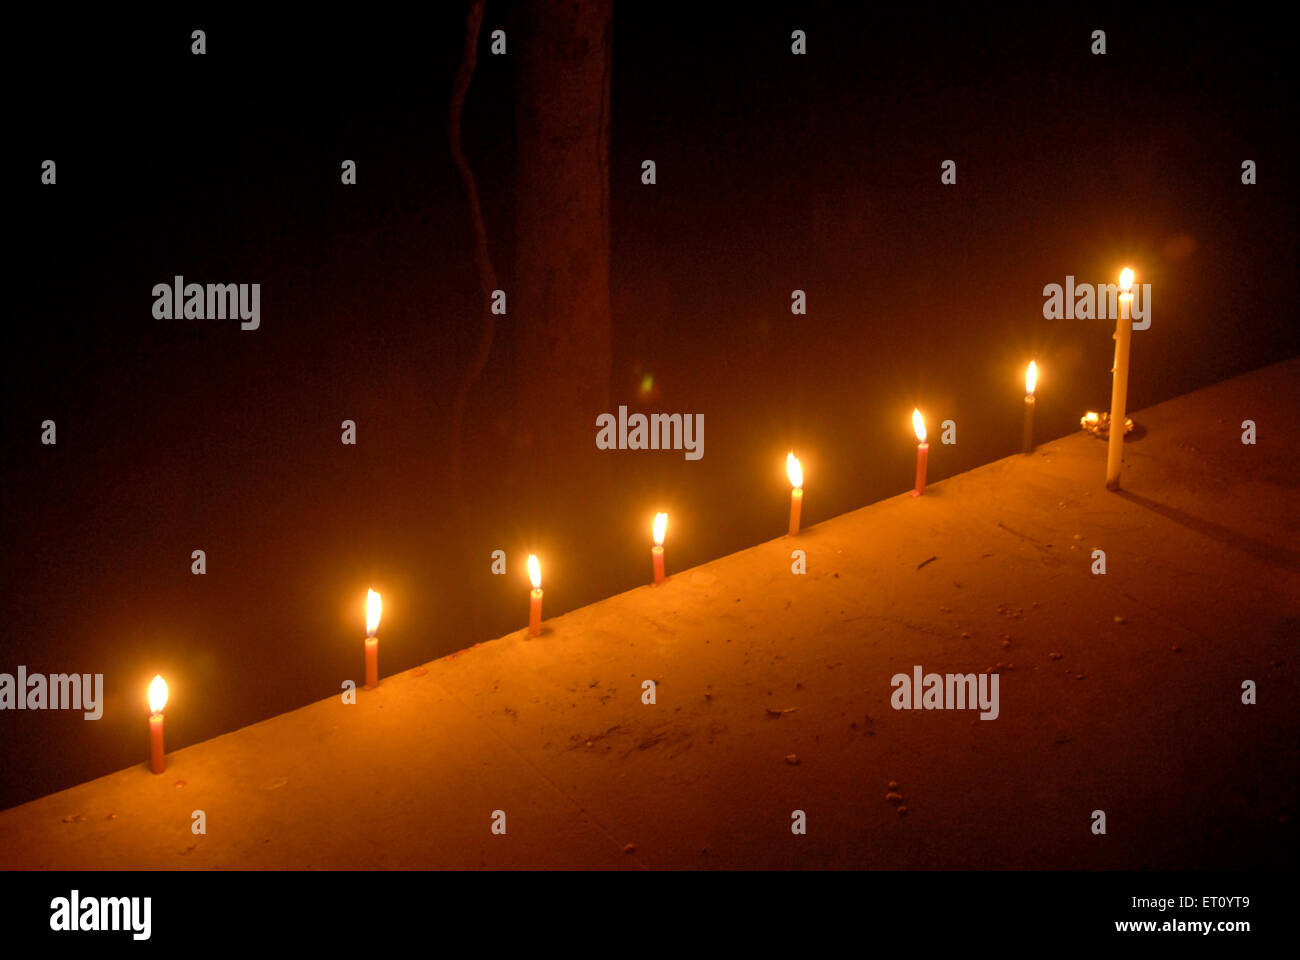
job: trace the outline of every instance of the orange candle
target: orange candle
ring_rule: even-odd
[[[655,543],[652,547],[652,558],[655,584],[660,584],[665,580],[664,565],[664,540],[667,518],[667,514],[661,512],[656,515],[653,526],[653,535]]]
[[[918,409],[914,409],[913,416],[913,425],[918,440],[917,455],[916,484],[911,496],[918,497],[923,494],[925,487],[929,445],[926,441],[926,431],[922,417]]]
[[[1026,392],[1024,403],[1023,454],[1030,455],[1033,451],[1033,422],[1035,403],[1035,392],[1037,372],[1035,362],[1031,361],[1028,366],[1026,374]]]
[[[382,599],[380,594],[376,593],[373,589],[368,589],[366,605],[366,624],[367,634],[364,642],[365,658],[365,685],[368,689],[378,685],[378,638],[376,634],[382,613]]]
[[[151,715],[149,720],[150,734],[150,767],[154,774],[164,773],[165,766],[163,732],[163,717],[162,710],[165,705],[168,693],[165,681],[158,674],[151,683],[148,694]]]
[[[787,473],[792,486],[789,531],[790,536],[796,535],[800,528],[801,507],[803,496],[803,475],[799,460],[791,451],[787,457]]]
[[[529,629],[530,635],[535,637],[540,635],[543,592],[540,586],[541,577],[539,564],[535,555],[529,554],[527,563],[529,575],[533,588],[530,594],[530,606]]]

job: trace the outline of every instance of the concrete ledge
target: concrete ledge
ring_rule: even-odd
[[[168,773],[153,777],[143,764],[0,813],[0,866],[22,869],[461,868],[493,867],[934,868],[1194,868],[1292,863],[1300,750],[1295,643],[1300,632],[1300,358],[1138,412],[1146,436],[1127,445],[1122,494],[1104,491],[1105,444],[1080,433],[933,485],[920,500],[905,494],[735,554],[551,620],[535,641],[519,632],[392,677],[348,707],[337,696],[168,755]],[[890,677],[920,664],[926,672],[998,672],[1001,715],[987,722],[970,710],[892,710]],[[1240,444],[1242,419],[1258,422],[1258,445]],[[207,811],[207,836],[190,834],[191,810]],[[1092,548],[1106,550],[1108,574],[1090,573]],[[807,575],[791,574],[792,549],[807,551]],[[791,811],[806,811],[807,836],[791,835]],[[506,811],[508,834],[490,834],[492,811]],[[1091,834],[1091,811],[1106,811],[1107,835]],[[1258,705],[1241,704],[1242,681],[1257,683]],[[658,682],[656,705],[640,702],[644,679]],[[907,813],[884,797],[895,780]]]

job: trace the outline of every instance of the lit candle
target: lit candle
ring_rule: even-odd
[[[792,486],[789,528],[789,534],[794,535],[799,532],[803,491],[803,475],[799,460],[791,451],[787,457],[787,473]]]
[[[912,417],[914,430],[918,439],[917,456],[916,485],[911,495],[915,497],[922,495],[925,487],[929,445],[926,441],[926,431],[922,417],[918,409],[914,409]]]
[[[1024,417],[1023,452],[1026,456],[1033,453],[1033,422],[1035,403],[1035,391],[1037,374],[1036,363],[1032,360],[1028,366],[1026,374],[1025,385],[1026,393],[1024,401]]]
[[[1126,399],[1132,326],[1130,321],[1131,289],[1134,278],[1134,271],[1126,267],[1121,272],[1119,282],[1119,309],[1115,337],[1116,343],[1113,373],[1112,396],[1109,425],[1106,485],[1109,490],[1116,491],[1120,489],[1120,479],[1122,448],[1126,419]]]
[[[372,688],[378,685],[378,638],[376,634],[382,612],[382,602],[381,595],[369,588],[366,603],[366,626],[367,634],[364,642],[365,656],[366,687]]]
[[[151,714],[149,721],[150,731],[150,760],[151,769],[154,774],[162,774],[165,768],[163,730],[164,719],[162,712],[167,700],[168,692],[166,683],[160,675],[156,675],[149,688],[148,697]]]
[[[529,629],[530,635],[534,637],[540,635],[543,592],[540,586],[541,579],[539,563],[535,555],[529,554],[527,563],[529,575],[533,588],[530,595],[530,606]]]
[[[654,584],[660,584],[665,580],[664,565],[664,548],[663,544],[666,528],[667,514],[662,512],[656,514],[653,526],[654,545],[652,547],[652,555],[654,578]]]

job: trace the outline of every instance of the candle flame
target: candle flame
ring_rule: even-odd
[[[374,637],[376,633],[382,614],[382,595],[369,588],[366,603],[366,623],[367,637]]]
[[[1119,287],[1122,293],[1129,293],[1134,280],[1134,271],[1130,268],[1126,267],[1121,272],[1119,280]]]
[[[667,519],[667,513],[657,513],[653,524],[653,533],[654,541],[656,545],[662,546],[664,541]]]
[[[800,462],[791,450],[787,457],[787,472],[791,483],[794,488],[802,488],[803,484],[803,474]]]
[[[1090,411],[1085,414],[1085,420],[1089,423],[1096,423],[1099,419],[1099,415],[1095,412]]]
[[[527,561],[528,571],[530,580],[534,589],[540,589],[541,576],[539,563],[537,557],[529,553]]]
[[[1028,366],[1026,374],[1026,395],[1031,396],[1035,393],[1037,374],[1036,362],[1031,361]]]
[[[158,714],[162,711],[167,701],[168,695],[167,684],[160,675],[156,675],[149,686],[148,697],[151,713]]]
[[[927,434],[925,426],[922,417],[918,409],[914,409],[912,417],[913,426],[919,443],[925,443]]]

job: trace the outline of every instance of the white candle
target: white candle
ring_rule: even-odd
[[[1115,335],[1116,340],[1109,428],[1106,485],[1109,490],[1116,491],[1120,489],[1122,450],[1126,419],[1126,398],[1132,325],[1130,320],[1131,288],[1134,278],[1134,271],[1126,266],[1120,276],[1119,313]]]

